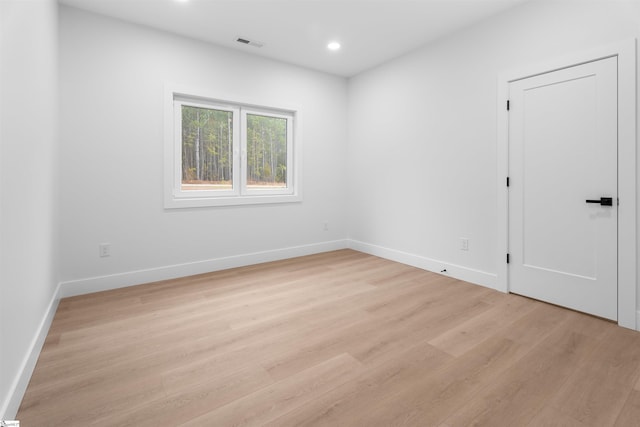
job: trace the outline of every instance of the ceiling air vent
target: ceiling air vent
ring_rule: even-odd
[[[236,41],[240,43],[248,45],[259,48],[263,47],[264,44],[260,42],[254,40],[250,40],[246,38],[242,37],[237,37]]]

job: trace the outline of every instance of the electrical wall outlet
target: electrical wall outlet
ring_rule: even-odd
[[[460,238],[460,249],[464,251],[468,251],[469,249],[469,239],[465,238]]]
[[[101,243],[99,246],[99,256],[102,257],[109,257],[111,254],[111,247],[110,243]]]

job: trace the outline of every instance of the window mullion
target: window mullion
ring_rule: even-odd
[[[247,152],[247,133],[246,112],[241,107],[240,112],[240,121],[241,149],[240,147],[241,155],[241,175],[240,179],[241,185],[241,194],[244,195],[247,193],[248,165]]]
[[[239,108],[235,108],[233,112],[233,140],[232,140],[234,156],[233,167],[234,194],[238,195],[242,194],[242,184],[241,180],[242,172],[241,140],[242,136],[241,127],[241,113]]]

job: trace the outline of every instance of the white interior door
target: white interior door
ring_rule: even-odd
[[[617,57],[612,57],[512,82],[509,86],[509,263],[509,290],[513,292],[617,321]],[[613,199],[610,206],[600,202],[602,197]]]

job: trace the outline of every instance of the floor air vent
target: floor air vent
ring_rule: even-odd
[[[263,47],[264,44],[260,42],[254,40],[250,40],[246,38],[242,37],[237,37],[236,41],[240,43],[248,45],[259,48]]]

